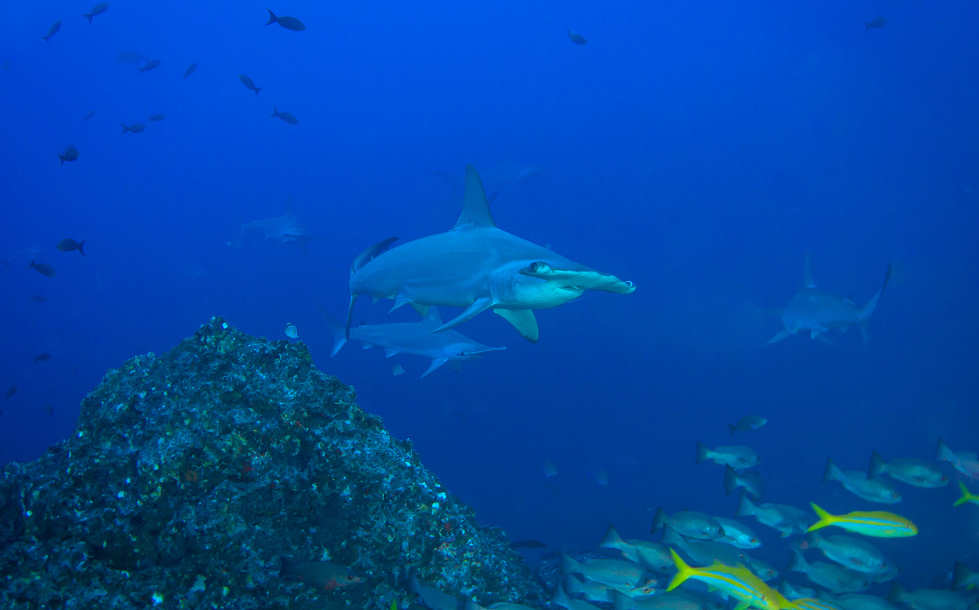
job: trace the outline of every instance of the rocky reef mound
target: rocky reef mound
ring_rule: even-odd
[[[542,603],[543,591],[499,530],[479,526],[471,510],[455,499],[423,465],[408,443],[391,438],[378,419],[356,406],[354,390],[316,369],[303,344],[252,338],[216,317],[164,356],[142,355],[107,373],[102,383],[83,401],[77,431],[34,462],[7,464],[0,477],[0,608],[388,608],[393,600],[403,607],[416,602],[407,589],[412,578],[462,601]]]

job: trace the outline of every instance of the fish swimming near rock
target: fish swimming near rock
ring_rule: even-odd
[[[93,22],[93,18],[97,16],[106,13],[109,7],[109,4],[105,2],[95,4],[89,12],[81,15],[86,18],[90,24]]]
[[[36,262],[37,261],[32,260],[28,267],[47,277],[54,277],[56,274],[54,267],[49,264]]]
[[[389,358],[402,353],[422,356],[431,358],[430,367],[420,376],[423,378],[450,361],[468,360],[488,352],[505,350],[505,347],[492,347],[481,344],[454,330],[435,333],[434,330],[442,325],[442,321],[436,308],[430,307],[420,322],[396,323],[357,326],[347,329],[336,327],[334,347],[331,355],[335,356],[349,339],[368,345],[384,348],[385,356]]]
[[[197,70],[198,64],[196,63],[191,63],[185,70],[183,77],[185,79],[187,78]]]
[[[356,297],[366,294],[376,298],[395,300],[392,311],[404,305],[461,307],[463,312],[437,328],[435,332],[450,329],[486,310],[492,310],[506,320],[526,339],[537,342],[540,333],[533,310],[555,307],[578,298],[587,290],[599,290],[619,294],[631,294],[636,288],[632,283],[594,270],[543,247],[499,229],[492,218],[480,177],[473,166],[467,166],[463,209],[454,227],[447,232],[426,236],[390,249],[393,240],[387,239],[369,248],[356,258],[351,267],[346,325],[349,329]]]
[[[42,40],[47,41],[55,35],[60,30],[62,23],[60,19],[51,25],[46,35],[42,36]]]
[[[286,112],[278,111],[276,106],[274,106],[273,109],[272,117],[277,118],[290,125],[294,125],[298,124],[298,120],[292,113]]]
[[[271,9],[266,9],[269,14],[269,18],[265,25],[267,26],[275,23],[288,30],[295,31],[302,31],[306,29],[304,23],[297,18],[289,16],[278,17]]]
[[[705,567],[691,567],[671,548],[671,554],[678,571],[667,587],[666,592],[672,591],[689,579],[700,581],[712,589],[718,590],[738,600],[740,609],[752,607],[767,610],[776,610],[793,607],[783,596],[742,565],[732,566],[717,562]]]
[[[57,249],[62,252],[67,252],[78,251],[82,256],[86,255],[84,248],[85,244],[85,240],[77,241],[70,238],[66,238],[58,242],[56,246]]]
[[[261,88],[257,87],[252,79],[248,76],[244,74],[240,74],[239,77],[240,82],[248,89],[252,91],[257,95],[261,92]]]
[[[812,278],[810,260],[807,255],[805,265],[804,287],[794,295],[781,313],[783,328],[768,341],[769,344],[776,343],[800,332],[807,332],[811,339],[818,339],[828,341],[829,333],[836,331],[843,332],[852,327],[859,328],[865,343],[868,339],[866,326],[888,284],[893,268],[888,266],[883,283],[875,295],[865,305],[860,306],[850,299],[826,293],[818,289]]]
[[[69,145],[63,152],[58,155],[61,165],[64,165],[64,163],[77,161],[79,157],[79,152],[77,148],[73,145]]]

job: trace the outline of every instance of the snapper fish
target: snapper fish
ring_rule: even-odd
[[[964,451],[955,452],[941,439],[939,439],[937,449],[937,460],[947,462],[953,466],[956,470],[965,476],[975,480],[979,480],[979,456],[976,452]]]
[[[837,466],[828,458],[823,480],[839,482],[846,490],[863,499],[872,502],[888,504],[900,503],[903,497],[893,485],[882,479],[868,477],[866,472],[857,470],[844,471]]]
[[[927,488],[945,487],[949,482],[949,478],[935,465],[923,460],[912,458],[897,458],[886,461],[874,450],[871,457],[868,468],[868,478],[878,477],[885,474],[895,479],[916,487]]]
[[[743,445],[725,446],[718,446],[712,449],[700,442],[697,442],[697,464],[701,463],[705,461],[711,461],[718,464],[731,467],[736,470],[743,470],[754,467],[759,464],[760,460],[757,454],[752,448]]]
[[[654,516],[651,528],[651,534],[662,528],[668,528],[685,537],[703,540],[715,540],[723,536],[723,530],[719,522],[708,514],[692,511],[678,511],[669,516],[662,508],[658,508]]]
[[[805,533],[808,516],[806,512],[798,508],[788,505],[773,503],[754,503],[746,496],[742,496],[736,516],[748,516],[753,517],[762,524],[777,530],[783,538],[796,534]]]

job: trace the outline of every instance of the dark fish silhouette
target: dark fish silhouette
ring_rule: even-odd
[[[879,29],[884,27],[887,23],[887,19],[882,16],[878,16],[872,20],[864,23],[865,27],[865,31],[872,29]]]
[[[136,122],[128,125],[124,123],[121,124],[123,134],[130,133],[136,134],[141,133],[145,130],[145,124],[140,122]]]
[[[94,17],[102,14],[106,12],[109,7],[108,3],[102,2],[95,5],[89,12],[81,15],[86,18],[91,25]]]
[[[257,96],[261,89],[257,87],[250,77],[244,74],[240,74],[239,79],[246,88],[256,93]]]
[[[73,145],[69,145],[63,152],[58,155],[62,166],[66,162],[71,162],[76,161],[79,157],[79,151]]]
[[[56,247],[59,251],[66,252],[71,252],[77,250],[82,256],[86,255],[84,250],[85,240],[77,241],[70,238],[65,238],[58,243]]]
[[[54,277],[56,274],[55,269],[51,265],[44,263],[39,263],[33,260],[29,263],[29,268],[33,269],[39,273],[47,277]]]
[[[32,301],[36,303],[43,303],[47,302],[47,298],[45,296],[39,295],[33,295],[31,298]]]
[[[271,9],[267,9],[269,16],[266,26],[275,23],[286,29],[294,31],[302,31],[306,29],[305,25],[297,18],[289,16],[278,17]]]
[[[587,44],[587,39],[580,34],[570,29],[568,31],[568,36],[571,41],[572,42],[577,45],[583,45]]]
[[[91,110],[83,117],[83,120],[87,121],[94,117],[97,111]]]
[[[59,20],[52,24],[48,31],[46,35],[42,36],[42,40],[47,41],[52,37],[60,30],[62,22]]]
[[[281,112],[276,109],[278,108],[274,106],[274,110],[271,116],[279,119],[288,124],[293,125],[298,124],[298,119],[292,114],[288,112]]]
[[[161,61],[157,59],[153,59],[147,61],[144,65],[139,68],[139,72],[147,72],[159,67]]]
[[[50,360],[52,356],[48,353],[42,353],[35,356],[34,361],[36,363],[45,362]]]
[[[195,72],[198,66],[198,64],[197,63],[193,63],[188,66],[183,75],[184,79],[188,78],[191,74]]]
[[[5,394],[5,399],[9,399],[16,394],[17,390],[17,386],[13,385],[9,387]]]
[[[162,113],[157,113],[149,116],[148,119],[149,121],[156,122],[162,121],[165,119],[165,115]]]

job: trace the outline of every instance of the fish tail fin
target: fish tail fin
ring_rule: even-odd
[[[884,292],[888,284],[892,274],[892,265],[889,264],[886,271],[883,283],[877,292],[860,311],[859,318],[860,322],[866,322],[874,312],[880,299]]]
[[[834,524],[835,517],[814,503],[810,502],[811,507],[816,513],[818,517],[818,521],[806,529],[807,532],[811,532]]]
[[[87,255],[84,248],[85,244],[85,240],[81,240],[78,245],[78,249],[81,255],[85,256]]]
[[[563,586],[559,584],[555,591],[551,601],[552,605],[568,608],[570,607],[571,602]]]
[[[958,482],[961,493],[961,496],[954,502],[953,507],[957,507],[962,505],[977,497],[971,493],[962,481]]]
[[[870,460],[868,467],[868,478],[872,478],[877,477],[885,471],[886,467],[886,463],[880,455],[875,451],[873,451]]]
[[[87,13],[82,15],[82,16],[86,18],[89,24],[92,24],[93,20],[94,14]]]
[[[800,550],[793,548],[792,551],[792,558],[789,563],[788,567],[788,571],[796,571],[805,573],[808,569],[808,564]]]
[[[937,453],[936,460],[939,461],[953,462],[954,454],[952,451],[942,438],[939,438],[937,445]]]
[[[737,487],[737,478],[736,473],[730,465],[726,465],[724,475],[724,487],[726,495],[730,495]]]
[[[741,517],[753,516],[755,513],[755,505],[747,498],[746,494],[741,494],[740,500],[738,508],[736,512],[736,516]]]
[[[837,480],[839,479],[839,471],[838,467],[834,464],[831,458],[827,458],[827,460],[823,476],[823,481],[825,482]]]
[[[129,130],[128,126],[126,124],[122,123],[121,124],[122,132],[120,133],[124,134],[128,132]]]
[[[650,530],[651,534],[656,532],[665,526],[666,516],[664,509],[662,507],[658,507],[654,515]]]
[[[257,96],[260,93],[261,89],[262,88],[256,87],[255,86],[254,90]]]
[[[709,450],[702,442],[698,441],[697,446],[696,463],[700,464],[708,459]]]
[[[679,555],[673,548],[670,548],[671,557],[677,569],[677,573],[671,580],[666,590],[668,592],[674,590],[694,574],[692,569]]]
[[[277,22],[279,20],[278,19],[274,12],[270,9],[265,9],[267,10],[269,14],[269,18],[265,25],[269,25]]]
[[[599,546],[603,548],[619,549],[625,545],[624,541],[618,533],[614,526],[610,525],[604,537]]]

